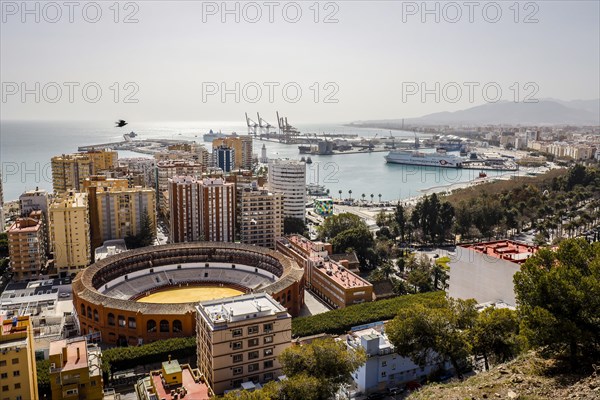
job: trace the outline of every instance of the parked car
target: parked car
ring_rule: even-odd
[[[387,396],[383,393],[372,393],[368,395],[366,399],[369,400],[377,400],[385,398]]]

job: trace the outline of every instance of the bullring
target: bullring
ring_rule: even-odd
[[[100,332],[102,341],[109,344],[134,345],[172,337],[194,336],[195,322],[195,306],[198,301],[165,303],[143,302],[139,300],[158,292],[188,288],[218,287],[229,288],[243,293],[264,292],[269,294],[284,306],[292,316],[297,316],[304,302],[304,271],[296,262],[275,251],[261,247],[231,243],[196,242],[162,245],[130,250],[99,261],[79,273],[73,281],[73,299],[82,334]]]

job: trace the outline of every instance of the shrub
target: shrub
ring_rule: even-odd
[[[445,293],[442,291],[401,296],[390,299],[353,305],[342,309],[339,309],[312,316],[299,318],[292,320],[292,333],[294,337],[308,336],[320,333],[338,334],[342,334],[350,330],[351,327],[378,321],[387,320],[394,318],[400,309],[411,308],[418,304],[428,304],[444,297]]]

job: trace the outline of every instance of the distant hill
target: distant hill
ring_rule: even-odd
[[[517,103],[505,101],[495,103],[491,103],[453,112],[441,112],[429,114],[418,118],[407,118],[403,121],[405,125],[484,125],[488,124],[501,125],[600,125],[600,99],[588,100],[562,101],[553,99],[548,99],[533,103]],[[399,128],[402,124],[402,119],[358,121],[352,125],[388,128]]]

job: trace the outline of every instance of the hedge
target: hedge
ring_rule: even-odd
[[[187,337],[185,338],[174,338],[162,340],[139,346],[133,347],[120,347],[108,349],[102,352],[102,368],[105,373],[118,371],[133,368],[139,365],[149,364],[166,361],[169,355],[174,359],[183,358],[196,354],[196,337]]]
[[[391,319],[396,316],[399,310],[404,308],[411,307],[417,304],[431,303],[445,296],[445,292],[439,291],[419,294],[406,295],[384,300],[373,302],[363,303],[311,316],[293,319],[292,322],[292,335],[295,337],[309,336],[321,333],[336,334],[342,334],[348,332],[351,327],[378,321],[387,320]]]
[[[50,388],[50,383],[49,374],[50,364],[49,360],[36,360],[37,377],[37,381],[39,398],[44,398],[45,394],[49,399],[51,391]]]

